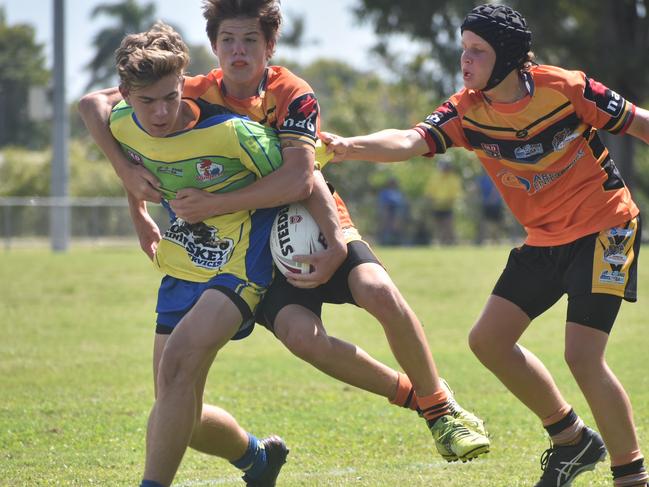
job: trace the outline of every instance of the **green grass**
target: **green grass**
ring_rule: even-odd
[[[425,424],[412,413],[389,405],[385,400],[334,381],[289,354],[266,330],[258,328],[249,339],[228,345],[218,357],[206,389],[206,400],[230,410],[244,427],[260,436],[278,432],[292,449],[279,486],[470,486],[507,487],[532,485],[540,474],[539,457],[548,444],[538,421],[474,358],[465,342],[468,333],[507,258],[507,248],[422,249],[379,249],[379,255],[422,321],[440,371],[454,387],[459,401],[486,419],[492,435],[492,453],[468,464],[448,464],[437,455]],[[155,299],[159,276],[136,250],[75,250],[61,256],[38,250],[0,252],[0,486],[63,485],[137,486],[143,465],[145,424],[152,401],[151,358]],[[640,303],[624,304],[611,338],[607,359],[631,394],[642,445],[649,452],[649,387],[645,338],[649,316],[649,264],[640,262]],[[562,359],[564,300],[532,325],[523,343],[539,355],[554,374],[568,400],[590,425],[593,419]],[[351,306],[328,306],[323,316],[331,334],[351,340],[391,366],[396,366],[380,328],[367,314]],[[242,485],[236,470],[224,461],[188,451],[175,482],[177,486]],[[573,486],[610,486],[608,466],[603,463],[594,473],[582,476]]]

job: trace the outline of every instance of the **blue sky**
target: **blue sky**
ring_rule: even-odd
[[[351,11],[357,0],[282,0],[282,6],[286,23],[290,22],[291,13],[305,16],[306,24],[305,38],[317,41],[297,50],[283,51],[279,49],[277,54],[281,57],[293,57],[299,62],[321,57],[344,59],[353,66],[362,69],[374,69],[367,53],[375,41],[371,26],[357,23]],[[91,43],[93,35],[106,24],[106,20],[100,19],[90,20],[90,13],[97,4],[117,2],[117,0],[65,0],[67,20],[66,65],[67,98],[71,100],[80,95],[87,80],[87,74],[82,70],[93,54]],[[4,7],[9,24],[28,22],[36,27],[38,41],[44,44],[49,68],[51,65],[52,49],[51,45],[53,0],[0,0],[0,6]],[[194,44],[207,43],[200,6],[202,0],[154,0],[158,16],[177,25],[182,29],[187,41]],[[137,0],[144,4],[146,0]]]

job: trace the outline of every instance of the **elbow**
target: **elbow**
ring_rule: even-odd
[[[314,184],[314,176],[312,171],[306,171],[301,176],[299,180],[302,181],[302,184],[296,185],[295,193],[291,199],[294,201],[301,201],[309,198],[313,192]]]
[[[88,114],[92,112],[95,106],[95,95],[91,94],[87,94],[82,97],[79,101],[78,106],[78,110],[83,119],[88,115]]]
[[[96,94],[92,93],[85,95],[79,100],[78,107],[78,111],[84,123],[89,130],[94,122],[99,119],[107,118],[104,114],[103,118],[99,113],[99,102]]]

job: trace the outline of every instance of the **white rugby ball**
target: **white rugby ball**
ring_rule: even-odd
[[[304,206],[298,203],[294,203],[280,209],[273,223],[270,238],[270,248],[273,259],[277,267],[285,276],[292,273],[305,274],[311,272],[310,264],[296,262],[292,259],[293,255],[308,255],[326,249],[326,242],[316,222]]]

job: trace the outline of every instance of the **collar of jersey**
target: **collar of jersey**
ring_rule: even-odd
[[[263,75],[257,88],[257,93],[250,97],[242,99],[230,97],[227,92],[226,86],[223,81],[223,75],[218,81],[221,93],[224,98],[228,98],[230,100],[235,100],[240,103],[249,100],[260,97],[262,96],[266,89],[268,78],[270,68],[266,67]]]
[[[524,109],[529,103],[534,95],[535,87],[532,75],[528,72],[523,72],[521,76],[527,91],[527,94],[515,102],[511,103],[500,103],[487,100],[483,93],[483,98],[488,105],[498,112],[505,113],[515,113]]]

